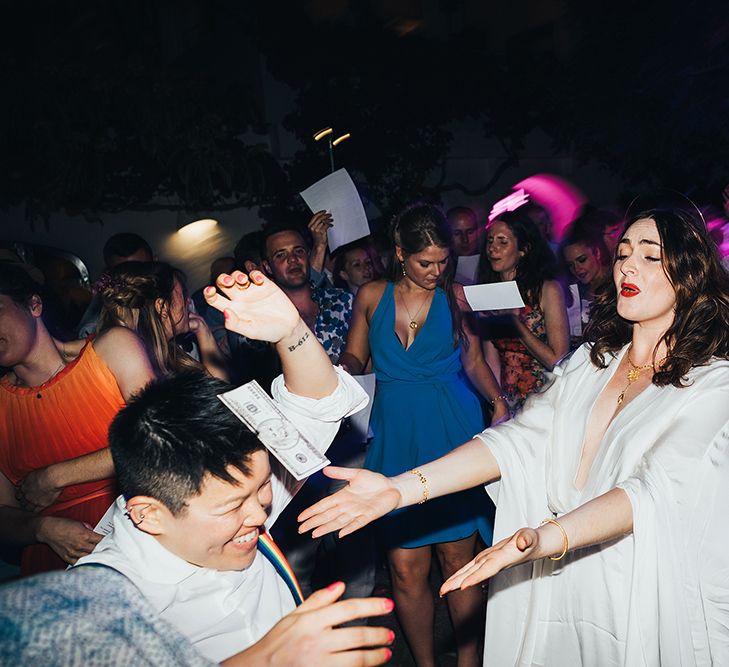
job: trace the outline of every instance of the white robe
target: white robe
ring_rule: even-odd
[[[126,516],[126,500],[120,496],[99,524],[109,524],[110,530],[92,553],[78,561],[77,565],[100,564],[114,568],[128,577],[146,597],[163,619],[178,629],[208,659],[219,662],[251,646],[270,630],[280,619],[296,607],[291,593],[270,562],[258,552],[250,567],[242,571],[219,571],[192,565],[165,548],[151,535],[137,529]],[[280,375],[273,383],[272,394],[279,407],[313,445],[325,452],[337,432],[342,418],[363,408],[367,403],[367,395],[350,375],[336,367],[340,382],[332,394],[318,401],[289,393]],[[271,456],[273,501],[265,526],[268,530],[304,483],[297,481]]]
[[[729,361],[718,360],[690,372],[688,388],[648,386],[613,419],[605,434],[583,490],[573,485],[581,457],[585,426],[597,398],[616,369],[625,348],[602,371],[591,364],[587,345],[578,349],[550,389],[531,398],[518,418],[479,434],[498,461],[502,478],[486,487],[497,507],[494,542],[525,526],[537,526],[544,518],[562,515],[617,486],[625,490],[633,507],[634,533],[603,544],[570,552],[561,562],[545,560],[518,566],[497,575],[490,583],[484,664],[495,667],[514,665],[729,665],[729,431]]]

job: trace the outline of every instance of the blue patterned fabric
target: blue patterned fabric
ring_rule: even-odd
[[[377,383],[370,424],[374,437],[370,444],[364,467],[391,477],[441,457],[484,429],[483,417],[478,399],[464,381],[459,347],[454,347],[452,318],[446,295],[440,288],[436,289],[428,315],[413,343],[406,351],[395,332],[395,307],[393,282],[388,284],[370,322],[369,342]],[[487,544],[491,543],[494,507],[482,487],[431,500],[424,504],[394,511],[377,522],[380,536],[386,547],[415,547],[465,538],[478,530]]]
[[[42,574],[0,586],[0,666],[41,665],[45,667],[100,667],[124,665],[159,667],[210,667],[215,664],[200,655],[182,635],[161,619],[135,586],[123,575],[105,566],[81,566],[70,570]]]
[[[337,364],[345,347],[347,334],[352,312],[353,295],[345,290],[332,287],[313,287],[312,292],[312,298],[319,308],[319,313],[316,320],[314,333],[333,363]]]

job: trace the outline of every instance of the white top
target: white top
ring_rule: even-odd
[[[268,560],[258,552],[250,568],[243,571],[216,571],[190,564],[167,550],[154,537],[135,528],[126,515],[125,499],[121,495],[110,509],[113,530],[96,547],[91,554],[79,560],[77,565],[96,563],[107,565],[123,573],[142,591],[163,618],[183,633],[205,657],[219,662],[251,646],[295,606],[291,593]],[[331,395],[321,400],[305,398],[289,393],[280,375],[272,384],[272,395],[279,407],[313,445],[325,452],[336,434],[342,418],[364,407],[368,400],[365,392],[347,373],[338,368],[339,385]],[[304,483],[297,481],[271,456],[273,497],[271,512],[266,524],[268,530]]]
[[[720,359],[690,372],[688,388],[648,386],[615,417],[605,434],[583,490],[573,485],[580,461],[586,423],[594,403],[616,369],[625,347],[603,371],[591,365],[587,345],[578,349],[550,389],[531,398],[516,419],[479,434],[499,462],[502,478],[486,487],[497,506],[494,541],[507,537],[523,526],[537,526],[546,517],[563,514],[617,486],[626,490],[633,508],[634,530],[629,536],[569,553],[561,562],[545,560],[518,566],[501,573],[491,581],[486,627],[485,664],[500,667],[512,665],[729,665],[729,537],[729,362]]]

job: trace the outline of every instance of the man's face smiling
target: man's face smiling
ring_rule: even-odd
[[[301,235],[295,231],[284,231],[274,234],[266,240],[266,252],[267,258],[266,267],[275,282],[283,289],[296,289],[308,285],[310,268],[309,261],[309,251]]]
[[[164,547],[179,557],[194,565],[220,571],[244,570],[252,564],[257,552],[258,536],[268,515],[272,501],[271,471],[267,451],[259,450],[252,454],[249,461],[250,475],[246,476],[234,467],[229,467],[228,471],[237,482],[231,483],[209,475],[205,477],[200,493],[188,499],[186,508],[176,517],[163,506],[160,510],[158,540]]]

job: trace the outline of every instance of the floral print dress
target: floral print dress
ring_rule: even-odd
[[[507,327],[496,327],[494,331],[495,335],[491,340],[498,352],[501,364],[501,383],[502,391],[506,395],[510,410],[512,414],[520,410],[529,394],[540,391],[547,382],[547,370],[528,350],[519,337],[512,337],[515,332],[512,326],[507,328],[511,330],[511,336],[506,332]],[[543,342],[547,343],[546,327],[543,312],[539,306],[526,305],[519,315],[520,320],[524,323],[533,334]]]

